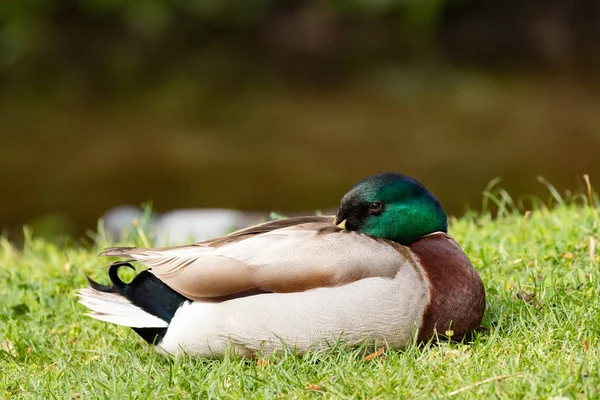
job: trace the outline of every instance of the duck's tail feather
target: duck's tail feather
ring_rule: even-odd
[[[168,326],[167,322],[157,317],[146,312],[142,309],[134,305],[127,299],[119,294],[100,291],[94,288],[86,288],[79,290],[78,294],[80,303],[87,307],[90,311],[87,315],[99,320],[119,325],[135,328],[141,328],[154,327],[159,328]]]
[[[109,276],[113,286],[102,285],[87,277],[91,287],[82,289],[78,293],[80,302],[90,310],[88,315],[96,319],[133,328],[137,333],[149,343],[156,344],[162,339],[173,316],[179,307],[189,300],[176,292],[145,270],[139,274],[128,284],[124,283],[118,276],[117,271],[121,266],[134,267],[125,261],[112,264],[109,270]]]

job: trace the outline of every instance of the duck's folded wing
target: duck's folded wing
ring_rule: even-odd
[[[319,287],[336,286],[373,276],[393,278],[399,269],[408,262],[413,262],[409,251],[404,247],[388,241],[375,239],[359,233],[342,230],[333,226],[330,219],[313,222],[305,222],[268,230],[260,225],[217,240],[182,247],[163,249],[114,248],[108,250],[101,255],[118,256],[133,259],[145,264],[154,275],[174,290],[191,299],[197,300],[230,295],[254,289],[271,292],[297,292]]]

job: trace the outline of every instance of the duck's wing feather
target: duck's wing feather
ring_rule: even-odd
[[[299,217],[270,222],[245,229],[218,239],[187,246],[160,249],[120,248],[109,249],[100,255],[121,257],[136,260],[146,265],[155,276],[176,291],[189,298],[199,300],[211,297],[220,297],[255,289],[271,292],[297,292],[319,287],[336,286],[373,276],[392,278],[406,262],[414,262],[409,250],[405,247],[389,241],[374,238],[360,233],[341,230],[332,224],[332,217]]]

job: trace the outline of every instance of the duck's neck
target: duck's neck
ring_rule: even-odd
[[[388,205],[389,209],[377,219],[373,218],[366,222],[363,232],[373,236],[391,240],[404,245],[408,245],[431,233],[438,232],[447,232],[447,217],[439,203],[414,201],[410,203],[394,204]]]

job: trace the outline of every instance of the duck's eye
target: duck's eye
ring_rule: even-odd
[[[373,215],[377,215],[382,213],[383,211],[383,205],[381,202],[377,201],[372,203],[371,203],[369,207],[369,214]]]

